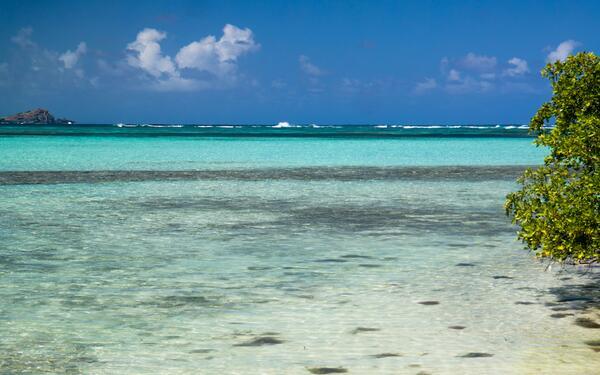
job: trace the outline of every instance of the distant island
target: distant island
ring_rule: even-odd
[[[39,108],[32,110],[18,113],[14,115],[5,117],[0,117],[0,124],[6,125],[25,124],[73,124],[74,121],[62,118],[56,118],[46,109]]]

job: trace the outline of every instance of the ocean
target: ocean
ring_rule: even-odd
[[[132,125],[0,126],[0,373],[163,374],[308,374],[312,373],[401,374],[589,374],[600,367],[600,355],[593,350],[599,331],[580,323],[600,301],[600,293],[591,287],[597,271],[544,264],[524,249],[502,207],[506,194],[518,188],[515,180],[525,168],[541,164],[548,150],[534,146],[525,126],[401,126],[292,126],[286,123],[275,126],[191,125]]]

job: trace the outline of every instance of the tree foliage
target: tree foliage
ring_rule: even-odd
[[[506,212],[519,227],[518,237],[539,256],[562,262],[591,263],[600,261],[600,58],[592,53],[580,53],[569,57],[563,62],[559,61],[546,65],[541,74],[550,80],[553,90],[552,98],[541,106],[530,122],[530,131],[537,133],[536,145],[549,147],[550,151],[542,166],[536,169],[529,169],[518,179],[522,189],[508,195],[505,205]],[[553,122],[554,126],[547,130],[545,126]]]

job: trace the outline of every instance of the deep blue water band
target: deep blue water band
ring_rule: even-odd
[[[300,126],[280,128],[272,126],[254,125],[134,125],[87,124],[83,125],[0,125],[0,136],[34,135],[39,136],[100,136],[145,137],[172,136],[179,137],[261,137],[294,138],[395,138],[428,137],[496,137],[521,138],[533,136],[526,126],[508,125],[476,125],[442,126],[378,125]]]

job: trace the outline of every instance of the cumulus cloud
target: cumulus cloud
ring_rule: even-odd
[[[491,72],[487,72],[489,73],[483,73],[479,75],[480,78],[484,80],[494,80],[496,78],[496,74]]]
[[[515,78],[522,77],[530,71],[528,63],[526,60],[516,57],[509,59],[506,66],[499,67],[497,58],[493,56],[478,55],[472,52],[462,57],[452,59],[445,57],[440,60],[440,68],[441,76],[439,81],[434,81],[433,77],[420,83],[415,87],[414,92],[418,93],[426,91],[430,86],[434,88],[439,88],[451,94],[458,94],[485,93],[495,90],[499,92],[512,92],[520,88],[531,91],[530,87],[522,82],[515,82],[515,80],[502,80],[501,77],[510,77]],[[433,87],[434,82],[438,85]]]
[[[455,69],[451,69],[448,73],[447,78],[448,81],[459,81],[461,80],[461,76],[459,71]]]
[[[480,93],[489,92],[496,89],[501,89],[508,84],[500,79],[502,77],[521,77],[530,71],[527,61],[518,57],[514,57],[507,61],[507,66],[500,67],[497,58],[493,56],[479,55],[473,52],[470,52],[462,57],[454,58],[443,57],[440,62],[440,69],[441,75],[438,86],[445,91],[452,94]],[[415,92],[420,91],[415,88]]]
[[[85,42],[80,42],[77,47],[75,51],[68,50],[64,54],[60,55],[58,59],[63,62],[65,69],[72,69],[77,63],[82,55],[84,55],[87,51],[87,46]]]
[[[219,57],[220,61],[227,62],[225,61],[235,62],[238,57],[248,52],[256,50],[261,46],[254,41],[253,32],[248,28],[242,29],[230,24],[226,24],[223,30],[223,34],[216,46],[216,51]]]
[[[253,32],[248,28],[242,29],[228,23],[223,29],[223,35],[218,39],[214,36],[210,35],[182,47],[174,58],[162,54],[160,42],[168,36],[165,32],[150,28],[146,28],[138,33],[136,40],[128,44],[127,49],[131,52],[127,58],[128,65],[141,69],[153,79],[152,86],[158,90],[168,91],[175,90],[193,90],[207,88],[211,86],[208,81],[232,82],[235,78],[238,58],[246,53],[257,50],[261,46],[255,42]],[[202,79],[183,76],[186,70],[193,70],[209,74]]]
[[[528,64],[526,60],[514,57],[507,61],[509,62],[507,63],[512,66],[504,70],[503,74],[507,76],[514,77],[523,75],[529,72]]]
[[[214,36],[209,36],[199,41],[190,43],[189,45],[182,47],[175,57],[176,62],[181,69],[187,68],[196,69],[219,75],[225,73],[229,68],[229,63],[221,64],[220,58],[216,51],[217,46],[217,42]]]
[[[324,74],[323,70],[321,69],[310,61],[309,57],[305,56],[306,55],[301,55],[299,58],[299,62],[301,70],[305,73],[311,76],[320,76]]]
[[[557,61],[564,61],[577,47],[581,45],[579,42],[572,40],[566,40],[559,44],[556,49],[550,52],[547,56],[546,62],[553,63]]]
[[[181,48],[174,59],[180,69],[196,69],[200,71],[204,71],[219,76],[223,76],[233,72],[236,68],[236,63],[239,57],[249,52],[256,50],[261,46],[254,41],[253,33],[249,28],[241,29],[233,25],[227,24],[223,29],[223,34],[218,40],[212,35],[191,43]]]
[[[321,81],[321,77],[326,73],[321,68],[311,62],[309,57],[304,55],[300,55],[298,59],[300,69],[306,76],[306,81],[308,84],[308,91],[314,93],[319,93],[324,91],[323,85]]]
[[[35,43],[31,40],[32,32],[33,34],[33,29],[30,27],[27,27],[20,29],[18,33],[15,36],[11,37],[11,41],[16,44],[23,48],[30,47],[34,47]]]
[[[497,63],[497,58],[492,56],[479,55],[471,52],[461,58],[451,59],[445,57],[440,60],[440,69],[443,80],[440,86],[444,91],[453,94],[463,94],[479,92],[487,92],[494,88],[495,84],[492,81],[496,79]]]
[[[130,65],[141,69],[153,76],[157,78],[165,74],[169,76],[178,76],[179,74],[176,69],[175,65],[169,56],[163,56],[159,42],[166,38],[166,33],[150,28],[146,28],[138,33],[135,41],[128,44],[126,49],[134,53],[128,56],[127,60]]]
[[[87,78],[82,66],[82,57],[85,53],[87,48],[85,43],[81,42],[74,51],[70,50],[62,53],[46,48],[35,41],[33,37],[34,29],[30,27],[26,27],[19,30],[10,40],[16,47],[8,54],[9,58],[3,70],[8,72],[3,79],[4,85],[24,90],[30,93],[48,92],[57,88],[70,87],[82,87],[82,85],[93,85],[92,78]]]
[[[494,86],[494,84],[486,80],[479,80],[470,76],[468,76],[457,81],[452,81],[447,83],[444,88],[448,92],[454,94],[464,94],[476,92],[486,92],[491,90]]]
[[[422,94],[429,91],[434,89],[438,87],[437,81],[433,78],[425,78],[422,82],[418,82],[416,85],[414,89],[414,93],[418,94]]]
[[[478,55],[472,52],[471,52],[457,62],[459,65],[466,69],[481,71],[488,71],[492,70],[496,67],[497,63],[496,57],[492,57],[483,55]]]

